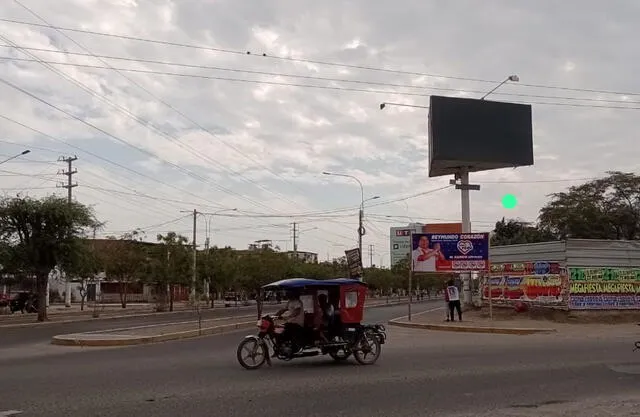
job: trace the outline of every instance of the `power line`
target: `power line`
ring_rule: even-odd
[[[401,91],[358,88],[320,85],[303,84],[277,81],[257,80],[204,75],[140,69],[108,67],[97,65],[51,61],[6,57],[0,56],[0,59],[45,63],[49,65],[57,65],[87,68],[113,70],[145,74],[170,76],[232,82],[291,87],[354,92],[419,97],[429,97],[433,94]],[[546,101],[527,101],[511,100],[512,103],[588,108],[618,109],[629,110],[640,110],[640,106],[636,107],[623,105],[619,106],[575,103],[565,103]],[[560,100],[612,103],[621,103],[640,104],[640,101],[617,100],[537,95],[496,92],[494,95],[541,98]],[[453,92],[482,93],[482,91],[440,87],[419,87],[424,90],[433,90]],[[367,84],[388,85],[388,83],[372,83],[355,80],[346,80],[334,79],[334,81],[347,82],[355,82]],[[283,74],[278,75],[296,77],[293,75]]]
[[[0,18],[1,22],[66,31],[140,42],[185,48],[203,50],[251,57],[273,59],[286,61],[364,70],[378,72],[399,74],[425,77],[494,84],[501,82],[503,80],[492,80],[477,78],[445,75],[385,68],[308,59],[265,54],[256,54],[249,51],[241,51],[208,46],[166,41],[154,39],[123,35],[89,30],[50,25],[4,18]],[[634,96],[640,96],[639,92],[625,92],[599,89],[583,88],[575,88],[558,86],[535,84],[519,83],[513,85],[535,88],[594,93]]]
[[[325,81],[390,87],[453,92],[463,92],[477,94],[481,94],[485,91],[431,86],[418,86],[410,84],[402,84],[354,79],[312,76],[296,74],[223,67],[206,65],[190,64],[157,60],[106,55],[102,55],[65,51],[53,49],[6,45],[0,45],[0,47],[29,50],[52,53],[132,62],[171,66],[196,69],[203,69],[227,72],[295,78],[308,80]],[[0,59],[28,62],[44,62],[48,64],[98,69],[104,69],[140,73],[221,80],[251,81],[250,80],[228,79],[221,77],[213,77],[195,74],[188,74],[163,71],[128,68],[117,68],[107,64],[103,65],[84,64],[55,61],[49,61],[0,56]],[[590,98],[555,96],[518,93],[510,93],[498,91],[494,95],[534,98],[596,102],[607,103],[640,104],[640,101],[619,99],[613,100],[598,98]],[[402,95],[403,92],[386,91],[390,93]],[[314,86],[304,85],[308,87]],[[361,91],[357,89],[353,91]]]
[[[117,167],[121,169],[157,183],[176,190],[182,193],[191,195],[206,202],[207,200],[198,195],[185,190],[186,189],[162,181],[153,176],[148,175],[135,170],[127,166],[111,160],[88,150],[48,134],[21,122],[4,115],[0,114],[0,118],[11,122],[51,140],[64,144],[85,154],[92,156],[95,158]],[[228,207],[223,207],[216,203],[212,203],[211,207],[214,207],[218,209]],[[32,146],[30,147],[34,148],[36,147]]]
[[[305,193],[305,191],[296,186],[257,159],[251,157],[234,146],[228,143],[206,128],[167,102],[163,100],[144,87],[121,72],[116,70],[117,73],[135,86],[139,88],[157,101],[170,109],[224,145],[233,150],[243,157],[261,166],[276,177],[286,182]],[[101,59],[86,47],[66,34],[61,30],[56,28],[49,22],[33,10],[18,0],[13,0],[20,6],[45,24],[50,28],[52,28],[79,47],[96,58],[111,69],[115,69],[109,63]],[[225,170],[230,171],[237,176],[264,190],[282,198],[296,205],[300,204],[280,194],[268,189],[263,186],[239,173],[229,169],[221,164],[218,165]],[[200,156],[197,150],[194,155]],[[180,142],[176,137],[176,142],[180,144]],[[209,158],[213,162],[218,162]],[[147,122],[145,126],[150,125]],[[189,149],[193,148],[187,146]]]
[[[98,93],[90,88],[64,73],[59,71],[34,55],[27,52],[22,52],[34,57],[40,63],[53,72],[66,79],[91,95],[102,100],[141,125],[169,139],[182,148],[185,149],[197,158],[203,159],[203,156],[190,146],[181,143],[177,138],[162,131],[156,127],[149,121],[141,118],[122,106],[109,99],[104,95]],[[193,172],[187,169],[162,158],[150,151],[135,145],[123,139],[110,134],[103,130],[98,128],[101,133],[106,134],[117,141],[147,155],[188,175],[193,178],[206,183],[228,194],[234,195],[251,203],[259,205],[269,209],[270,207],[249,198],[241,194],[212,182],[207,178]],[[74,116],[67,112],[63,111],[62,112],[85,124],[90,125],[83,120]],[[0,34],[0,38],[12,44],[13,42]],[[29,94],[32,97],[46,104],[47,102],[33,95]],[[223,170],[227,168],[218,163]],[[210,160],[216,164],[217,161]],[[239,177],[242,174],[236,173]],[[61,110],[53,106],[56,110]]]
[[[119,109],[145,127],[152,128],[157,131],[165,137],[172,138],[172,136],[165,133],[156,128],[147,121],[142,120],[138,117],[124,108],[112,102],[104,96],[99,94],[82,84],[55,69],[30,53],[22,51],[35,58],[43,65],[59,75],[73,83],[94,96],[100,98],[110,104]],[[257,163],[262,166],[277,177],[284,179],[284,178],[260,162],[250,157],[232,145],[230,145],[223,141],[216,135],[192,119],[169,104],[153,95],[153,94],[122,74],[121,75],[126,79],[138,86],[161,103],[168,107],[225,145],[233,149],[241,155]],[[199,179],[196,175],[185,169],[156,156],[152,153],[140,148],[112,135],[109,136],[121,142],[138,150],[148,154],[163,162],[175,167],[193,177]],[[221,186],[214,184],[215,187],[223,191],[237,196],[254,204],[262,206],[268,209],[272,209],[261,202],[254,200]],[[233,172],[238,176],[252,183],[260,188],[279,196],[297,205],[295,201],[289,199],[262,186],[238,173]],[[63,35],[88,52],[90,51],[68,36]],[[1,38],[19,48],[15,43],[1,35]],[[177,138],[173,138],[180,147],[186,147]],[[21,5],[40,19],[45,20],[25,6]],[[200,156],[195,150],[187,146],[189,149],[194,151],[193,155]],[[329,232],[337,236],[345,237],[331,232]],[[83,120],[76,118],[78,120],[86,124]],[[221,165],[224,170],[230,171]],[[205,177],[200,179],[206,181]]]

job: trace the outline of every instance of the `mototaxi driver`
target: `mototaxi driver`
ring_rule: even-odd
[[[288,295],[288,301],[286,307],[280,310],[276,313],[276,317],[281,318],[285,315],[284,320],[285,318],[284,330],[280,337],[282,341],[290,339],[295,339],[295,336],[299,334],[302,330],[304,325],[304,310],[302,301],[300,299],[298,294],[291,292]]]

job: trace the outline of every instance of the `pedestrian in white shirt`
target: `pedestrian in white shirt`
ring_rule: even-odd
[[[462,312],[459,291],[453,280],[450,280],[446,289],[448,299],[449,309],[450,316],[452,321],[455,321],[454,316],[454,309],[457,313],[460,321],[462,321]]]

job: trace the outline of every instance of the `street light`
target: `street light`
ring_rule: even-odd
[[[371,200],[379,199],[381,196],[374,196],[365,200],[364,195],[364,191],[362,182],[356,177],[348,174],[335,173],[324,171],[322,173],[325,175],[342,177],[349,178],[355,180],[359,184],[361,192],[361,202],[359,212],[358,242],[358,246],[360,255],[360,259],[362,260],[362,237],[365,235],[366,231],[363,225],[364,215],[364,203]]]
[[[382,110],[386,108],[386,106],[394,106],[407,107],[418,108],[429,109],[429,106],[412,105],[400,103],[388,102],[384,102],[380,104],[380,110]]]
[[[211,225],[211,221],[215,215],[227,212],[234,212],[238,211],[237,207],[232,209],[224,209],[211,213],[199,213],[206,217],[206,222],[205,235],[206,235],[205,242],[205,255],[208,259],[209,254],[209,250]],[[210,290],[210,280],[205,277],[204,282],[204,292],[208,297]],[[213,298],[211,301],[211,307],[215,306]]]
[[[206,231],[205,245],[205,249],[208,249],[210,241],[210,225],[211,221],[215,215],[216,215],[227,212],[234,212],[238,211],[237,207],[232,209],[224,209],[211,213],[199,213],[202,215],[207,219],[205,231]]]
[[[505,79],[505,80],[501,82],[495,87],[484,95],[480,100],[483,100],[488,96],[495,91],[500,87],[506,83],[510,81],[513,82],[519,82],[519,78],[518,75],[510,75],[510,76]]]
[[[25,150],[20,153],[11,157],[8,158],[0,162],[0,164],[2,164],[19,157],[27,154],[31,152],[30,150]]]

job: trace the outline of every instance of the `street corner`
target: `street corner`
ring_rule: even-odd
[[[458,324],[451,323],[447,324],[438,324],[434,322],[416,321],[409,321],[406,316],[390,320],[388,324],[392,326],[415,329],[452,332],[467,333],[501,334],[506,335],[522,335],[545,334],[555,333],[558,331],[553,328],[538,328],[516,327],[507,327],[480,325],[472,323],[467,324],[463,321]]]
[[[222,334],[254,327],[256,321],[244,321],[235,323],[197,328],[190,328],[185,330],[183,324],[157,325],[107,330],[105,331],[57,335],[51,338],[51,345],[75,347],[119,347],[158,343],[207,336]]]

